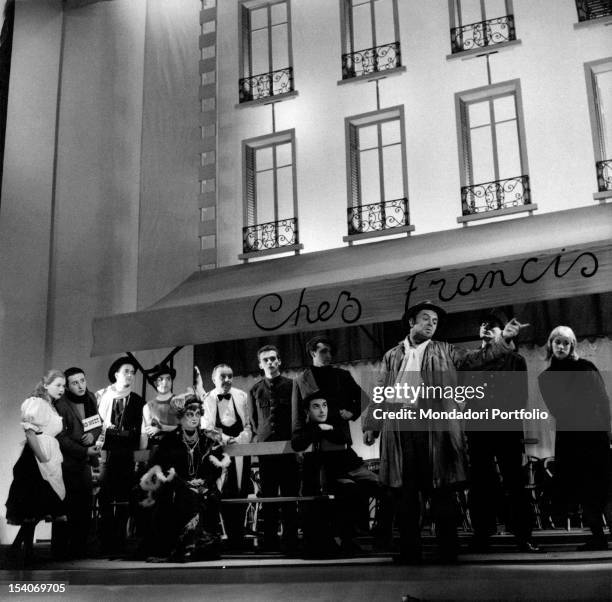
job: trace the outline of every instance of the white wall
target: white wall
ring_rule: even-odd
[[[114,357],[89,358],[92,345],[91,322],[94,316],[130,311],[157,301],[197,268],[199,102],[198,49],[199,0],[117,0],[93,3],[63,12],[61,0],[17,0],[0,223],[0,420],[5,427],[0,442],[0,505],[7,497],[13,465],[20,451],[19,406],[47,368],[77,365],[85,369],[92,391],[107,385],[106,370]],[[177,391],[191,383],[193,358],[192,347],[176,355]],[[147,369],[162,359],[170,349],[135,354]],[[0,541],[10,540],[14,532],[0,521]]]
[[[519,78],[521,82],[532,198],[540,213],[593,204],[596,181],[583,63],[612,55],[612,37],[608,28],[600,24],[574,29],[577,18],[575,4],[572,0],[513,1],[517,35],[522,43],[490,56],[492,83]],[[376,109],[375,83],[358,82],[336,85],[341,76],[341,54],[339,2],[326,0],[291,1],[295,89],[298,97],[276,105],[277,130],[296,128],[300,239],[306,252],[342,246],[342,236],[346,234],[346,174],[344,117]],[[454,100],[454,93],[487,84],[486,58],[448,59],[450,48],[447,2],[399,2],[402,62],[407,72],[380,81],[381,106],[405,105],[408,183],[411,222],[417,227],[413,235],[459,227],[455,219],[460,215],[460,184]],[[241,140],[271,132],[271,106],[236,107],[239,74],[237,2],[218,3],[220,40],[219,45],[220,134],[219,191],[219,265],[235,264],[241,250],[242,192],[240,146]]]

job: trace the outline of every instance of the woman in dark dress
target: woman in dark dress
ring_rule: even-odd
[[[21,425],[25,432],[26,440],[21,454],[13,469],[13,479],[6,504],[6,516],[8,524],[17,525],[21,527],[12,545],[13,556],[22,553],[24,562],[31,560],[34,533],[37,523],[42,520],[66,520],[64,505],[65,488],[62,476],[62,456],[56,436],[62,429],[62,420],[52,404],[64,394],[65,380],[63,373],[58,370],[49,370],[37,385],[32,395],[24,401],[21,407]]]
[[[572,329],[566,326],[557,326],[550,334],[547,345],[547,355],[551,365],[539,375],[539,384],[543,399],[556,421],[555,462],[555,478],[557,482],[557,490],[566,509],[579,502],[582,507],[583,522],[591,529],[592,534],[582,550],[605,550],[609,547],[603,529],[602,514],[606,503],[607,491],[607,481],[610,468],[609,434],[610,430],[610,404],[602,377],[593,363],[578,357],[576,350],[576,337]]]
[[[176,430],[168,433],[160,442],[151,459],[151,467],[141,480],[140,489],[148,492],[148,497],[139,504],[150,512],[144,545],[149,561],[168,561],[183,562],[219,558],[219,481],[223,471],[229,464],[229,457],[222,452],[219,433],[201,430],[202,403],[194,396],[190,395],[183,400],[179,397],[173,400],[179,425]]]

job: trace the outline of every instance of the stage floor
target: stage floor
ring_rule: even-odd
[[[414,600],[612,600],[612,552],[586,552],[564,551],[561,544],[539,554],[497,552],[485,555],[462,554],[457,565],[427,565],[411,567],[394,566],[389,556],[326,560],[310,560],[261,557],[233,557],[214,562],[179,564],[152,564],[134,561],[92,559],[63,563],[45,562],[30,570],[0,570],[0,600],[48,599],[81,601],[134,600],[166,601],[197,600],[266,602],[283,601],[369,601]],[[10,594],[10,583],[54,583],[67,583],[65,594]]]

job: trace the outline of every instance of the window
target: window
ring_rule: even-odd
[[[404,120],[403,107],[396,107],[349,118],[346,121],[348,180],[348,235],[352,236],[401,228],[405,231],[410,230],[407,194],[406,156],[404,136]]]
[[[241,78],[239,82],[239,102],[244,102],[286,94],[293,91],[293,75],[291,50],[290,12],[288,0],[264,2],[254,0],[241,3]]]
[[[288,247],[295,248],[298,243],[295,150],[294,129],[254,139],[243,142],[245,212],[244,216],[245,226],[243,230],[243,253],[250,253]]]
[[[611,16],[612,16],[612,0],[576,0],[576,6],[579,22],[589,21]]]
[[[456,99],[461,160],[462,208],[464,216],[497,210],[532,210],[533,207],[523,207],[530,204],[530,192],[520,94],[520,83],[516,80],[457,94]]]
[[[480,50],[489,46],[516,40],[515,26],[511,0],[449,0],[449,5],[451,28],[451,50],[453,54],[460,52],[472,50]]]
[[[594,148],[596,173],[599,193],[595,198],[603,198],[612,196],[612,58],[591,62],[585,65]]]
[[[352,78],[401,67],[399,36],[397,0],[341,0],[341,11],[343,27],[342,36],[342,79]]]

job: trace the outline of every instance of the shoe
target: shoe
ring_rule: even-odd
[[[591,536],[587,541],[587,542],[577,547],[577,551],[604,551],[608,550],[608,543],[607,539],[605,535],[601,536]]]
[[[538,553],[542,552],[541,548],[535,543],[532,541],[528,540],[526,541],[522,541],[517,543],[518,551],[524,553]]]

